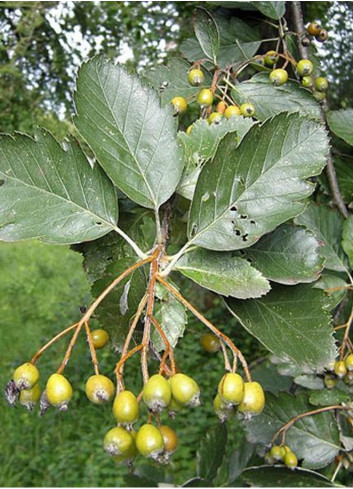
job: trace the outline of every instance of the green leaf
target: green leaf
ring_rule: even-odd
[[[244,299],[262,296],[270,290],[270,284],[257,269],[251,266],[249,262],[230,253],[214,252],[202,249],[198,249],[185,254],[177,263],[175,267],[178,270],[185,276],[204,287],[222,295]]]
[[[274,231],[262,237],[259,242],[242,252],[244,257],[251,261],[252,265],[263,273],[265,277],[276,282],[289,285],[296,284],[302,282],[311,282],[317,280],[320,272],[324,266],[324,259],[319,256],[319,243],[311,232],[298,227],[289,226],[285,224],[279,227]]]
[[[341,159],[334,156],[334,165],[336,172],[338,182],[341,193],[344,200],[349,203],[353,201],[353,158],[347,157]]]
[[[260,299],[254,299],[246,301],[240,301],[232,299],[227,300],[227,304],[230,311],[241,323],[246,330],[255,337],[269,350],[284,362],[290,361],[298,366],[303,373],[322,371],[335,357],[336,353],[332,331],[330,314],[325,307],[325,297],[322,291],[313,288],[309,285],[299,285],[288,287],[273,285],[272,292]]]
[[[169,342],[173,348],[177,345],[178,339],[183,336],[187,321],[187,316],[185,307],[170,294],[157,284],[156,289],[156,296],[159,300],[155,305],[155,315],[168,339]],[[158,351],[165,350],[165,344],[156,329],[152,330],[151,340],[154,346]]]
[[[203,70],[205,78],[203,84],[200,86],[193,86],[188,82],[187,75],[190,68],[190,63],[182,58],[173,57],[167,65],[160,65],[150,70],[147,74],[147,78],[155,89],[160,93],[161,103],[163,105],[169,104],[174,96],[180,96],[188,99],[196,97],[202,87],[210,87],[212,80],[212,78],[206,70]]]
[[[185,482],[181,487],[199,487],[203,488],[208,487],[212,487],[210,483],[204,479],[197,477],[195,477]]]
[[[304,417],[293,424],[286,432],[286,443],[297,456],[298,459],[303,459],[302,463],[302,467],[312,469],[318,469],[326,466],[333,460],[340,450],[340,445],[339,432],[333,411],[330,411]],[[276,397],[271,394],[266,394],[266,403],[265,408],[262,414],[251,419],[245,426],[249,441],[253,443],[261,443],[265,445],[271,443],[272,438],[279,428],[283,426],[291,419],[302,413],[308,412],[312,410],[305,394],[301,394],[295,397],[286,393],[282,393]]]
[[[218,28],[212,16],[208,11],[203,8],[197,8],[197,12],[194,27],[196,37],[204,54],[209,58],[216,64],[217,62],[217,56],[219,49],[220,42]]]
[[[320,206],[310,203],[305,212],[295,218],[295,223],[303,226],[312,232],[317,239],[324,244],[319,250],[320,255],[326,259],[325,264],[326,269],[342,272],[348,272],[348,268],[347,261],[341,246],[340,240],[336,238],[342,234],[343,219],[338,212],[331,210],[327,207],[322,205]]]
[[[343,225],[342,238],[342,247],[348,257],[351,269],[352,267],[353,269],[353,216],[351,215],[344,221]]]
[[[251,2],[250,2],[253,6],[257,8],[261,13],[268,17],[272,19],[277,20],[284,16],[285,12],[285,3],[287,2],[281,1],[259,1],[253,2],[255,1]]]
[[[197,453],[197,470],[196,468],[197,476],[206,480],[211,481],[215,478],[217,471],[223,460],[225,453],[227,441],[227,430],[225,424],[217,424],[210,428],[207,432],[205,436],[201,441],[200,447]]]
[[[261,73],[252,77],[252,78],[237,85],[236,90],[232,90],[232,96],[237,103],[251,102],[254,106],[256,111],[256,116],[259,120],[263,121],[282,112],[298,112],[311,118],[320,120],[320,108],[310,91],[301,87],[297,82],[289,81],[282,86],[276,87],[270,83],[268,74]]]
[[[254,445],[249,443],[244,440],[240,446],[242,447],[237,450],[232,452],[229,458],[229,469],[228,474],[227,487],[239,477],[246,467],[248,463],[254,452]]]
[[[265,391],[270,393],[276,394],[281,391],[288,391],[292,384],[292,378],[288,376],[279,374],[276,368],[273,364],[261,363],[251,371],[252,379],[260,383]]]
[[[349,145],[353,146],[353,135],[352,131],[353,121],[353,109],[347,109],[341,110],[331,111],[327,113],[327,120],[330,130],[337,136],[345,141]]]
[[[213,124],[209,125],[205,119],[199,119],[193,124],[191,133],[188,135],[182,131],[178,133],[179,139],[184,146],[186,163],[183,174],[177,189],[177,193],[190,200],[192,200],[194,193],[197,180],[202,168],[206,162],[213,158],[220,142],[223,137],[230,132],[234,134],[235,141],[239,144],[252,125],[255,123],[251,118],[245,118],[240,116],[227,119],[223,118],[219,124]]]
[[[314,284],[314,288],[325,290],[327,306],[328,310],[334,309],[342,300],[347,293],[347,289],[343,288],[347,285],[345,281],[339,277],[333,274],[327,273],[323,273],[318,281]],[[341,287],[341,289],[330,291],[329,292],[325,289],[337,288],[335,287]]]
[[[37,132],[34,139],[24,135],[17,134],[13,137],[4,135],[0,135],[0,240],[13,241],[36,238],[48,243],[57,244],[69,244],[96,239],[115,229],[118,216],[117,200],[113,186],[101,169],[97,165],[92,169],[79,146],[72,141],[62,147],[49,132],[42,130]]]
[[[264,234],[274,229],[280,224],[301,213],[305,207],[303,200],[313,192],[315,186],[307,180],[311,176],[319,174],[326,163],[328,144],[326,132],[322,125],[296,114],[281,114],[259,126],[254,126],[248,131],[238,148],[233,135],[229,134],[222,139],[212,163],[204,165],[197,182],[188,225],[188,233],[190,241],[205,248],[216,250],[231,250],[249,247]],[[257,146],[254,152],[254,140]]]
[[[75,100],[77,115],[75,119],[76,126],[94,152],[100,164],[116,186],[135,202],[144,207],[158,209],[173,193],[180,179],[183,167],[183,152],[176,139],[177,121],[172,117],[173,111],[172,107],[160,108],[158,94],[152,89],[143,85],[136,76],[128,74],[123,67],[114,64],[101,57],[96,57],[81,66],[78,76]]]
[[[125,487],[137,487],[135,488],[142,487],[159,487],[158,483],[149,479],[145,477],[143,477],[133,474],[128,474],[123,477]]]
[[[343,391],[337,388],[328,390],[327,388],[322,390],[313,392],[310,394],[309,401],[311,405],[318,406],[329,406],[337,404],[341,404],[341,403],[350,401],[350,395]]]
[[[260,487],[337,487],[321,474],[310,470],[297,467],[296,469],[292,470],[282,466],[269,466],[267,465],[246,469],[242,476],[245,481],[251,486]]]
[[[250,58],[256,53],[261,44],[260,37],[255,29],[236,17],[226,18],[217,14],[212,14],[216,23],[220,37],[220,45],[217,57],[217,63],[222,69],[233,64],[237,65]],[[181,45],[181,50],[184,56],[192,63],[205,57],[199,43],[196,39],[190,38],[184,41]]]
[[[325,385],[324,384],[323,378],[318,376],[314,374],[301,374],[294,378],[294,382],[298,385],[302,386],[308,389],[317,390],[319,390],[324,389]]]

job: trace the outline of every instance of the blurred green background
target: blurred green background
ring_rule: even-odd
[[[0,131],[9,133],[15,131],[33,133],[37,124],[46,127],[62,140],[67,132],[75,133],[71,121],[73,107],[71,94],[77,69],[83,59],[102,52],[143,74],[144,70],[178,53],[178,46],[183,39],[192,35],[191,19],[196,2],[8,2],[3,0],[0,4]],[[97,407],[87,402],[84,392],[85,381],[93,372],[85,342],[82,337],[66,370],[76,392],[68,412],[62,414],[50,409],[41,420],[37,412],[29,413],[23,407],[9,408],[1,397],[0,406],[0,486],[124,486],[128,472],[124,466],[116,466],[105,454],[102,447],[103,434],[114,425],[109,407]],[[16,366],[30,359],[37,349],[52,336],[79,318],[79,307],[91,303],[90,288],[83,271],[81,255],[65,247],[49,246],[33,241],[13,244],[0,243],[0,356],[1,360],[0,385],[5,386]],[[217,383],[224,370],[221,354],[208,354],[198,345],[202,327],[190,318],[188,328],[176,351],[176,361],[201,384],[203,409],[192,409],[167,423],[175,427],[180,439],[180,446],[168,467],[161,467],[137,461],[137,472],[151,479],[181,484],[195,475],[195,452],[208,427],[218,423],[212,411],[212,401]],[[320,19],[325,27],[334,31],[321,54],[325,71],[331,82],[340,78],[340,84],[333,83],[330,98],[333,107],[352,105],[353,93],[351,70],[353,54],[350,48],[353,41],[353,10],[351,2],[302,2],[307,20]],[[231,334],[250,361],[262,355],[261,347],[238,327],[226,312],[220,301],[212,295],[190,287],[189,299],[222,329]],[[68,341],[66,337],[49,350],[40,361],[43,387],[46,378],[59,366]],[[108,348],[99,352],[103,373],[111,376],[118,355]],[[242,432],[235,418],[229,425],[229,450],[234,450],[242,440]],[[131,388],[138,384],[136,358],[127,369],[127,385]],[[208,7],[216,2],[197,2]],[[236,11],[241,16],[246,18],[246,11]]]

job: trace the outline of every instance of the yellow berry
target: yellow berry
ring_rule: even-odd
[[[313,36],[315,36],[319,35],[321,29],[321,25],[317,22],[311,22],[307,28],[308,33]]]
[[[261,413],[265,405],[265,399],[264,392],[261,385],[257,382],[244,382],[244,396],[241,402],[238,407],[238,411],[242,413],[247,417],[251,417],[253,415],[257,415]]]
[[[231,404],[238,404],[243,401],[244,395],[244,382],[242,378],[239,374],[235,373],[226,373],[222,378],[218,386],[218,394],[223,402]]]
[[[95,404],[102,404],[108,402],[113,396],[115,391],[115,387],[112,381],[107,377],[103,375],[93,375],[87,380],[85,388],[88,399]]]
[[[31,389],[27,389],[21,390],[20,396],[19,401],[20,399],[20,404],[27,408],[28,410],[32,410],[35,405],[39,400],[41,395],[41,390],[39,385],[37,382]]]
[[[171,101],[174,107],[174,111],[176,115],[177,114],[184,113],[187,109],[187,102],[184,97],[174,97]]]
[[[14,371],[13,378],[17,388],[21,390],[24,389],[30,389],[38,382],[39,378],[39,371],[36,366],[31,363],[25,363],[20,366]]]
[[[243,114],[242,113],[240,109],[237,105],[232,105],[228,107],[227,108],[224,113],[225,117],[228,119],[235,116],[239,116]]]
[[[214,123],[215,124],[219,124],[221,121],[223,116],[222,114],[217,112],[212,112],[207,119],[207,121],[210,125]]]
[[[136,452],[136,448],[135,441],[133,437],[130,432],[125,429],[121,427],[115,427],[107,432],[104,438],[104,448],[107,453],[111,456],[116,457],[125,457],[121,459],[115,459],[117,462],[128,458],[132,458]]]
[[[136,438],[136,445],[137,449],[141,455],[154,459],[157,459],[159,455],[163,452],[164,448],[164,443],[162,434],[159,429],[154,426],[150,424],[145,424],[140,427],[137,433]]]
[[[250,103],[245,103],[240,106],[241,114],[245,117],[252,117],[255,113],[255,107]]]
[[[342,378],[346,375],[347,371],[347,369],[344,361],[336,361],[334,367],[334,371],[338,378]]]
[[[298,461],[296,455],[292,452],[287,452],[283,460],[285,464],[288,468],[294,469],[298,465]]]
[[[217,415],[221,422],[225,421],[234,414],[234,410],[232,405],[223,402],[219,395],[217,394],[213,401],[213,407]]]
[[[265,53],[264,63],[269,66],[272,66],[278,62],[279,58],[278,53],[275,51],[271,50]]]
[[[200,343],[204,350],[205,350],[210,353],[214,353],[220,350],[220,341],[217,336],[211,333],[204,333],[200,338]]]
[[[288,78],[288,74],[286,70],[280,68],[274,70],[270,73],[269,78],[272,84],[276,86],[280,86],[287,82]]]
[[[72,396],[73,392],[71,384],[69,382],[63,375],[55,373],[50,376],[47,382],[46,387],[46,395],[49,402],[52,406],[57,407],[62,411],[67,410],[69,402]]]
[[[175,401],[182,406],[187,405],[197,406],[200,402],[199,399],[200,391],[199,387],[195,381],[190,377],[186,375],[181,373],[177,373],[169,379],[171,388],[172,395]]]
[[[164,408],[167,407],[171,400],[171,388],[168,381],[160,374],[155,374],[149,378],[143,389],[143,400],[148,407],[154,412],[160,411]]]
[[[302,77],[302,76],[306,76],[311,74],[312,73],[314,68],[312,63],[310,60],[306,59],[301,59],[297,64],[296,68],[297,70],[298,75]]]
[[[95,349],[100,349],[104,347],[108,342],[109,340],[109,336],[108,332],[102,329],[96,329],[91,332],[92,339]]]
[[[131,424],[137,421],[139,417],[139,405],[136,397],[131,391],[125,390],[116,395],[113,405],[113,414],[118,423],[125,424]]]
[[[353,371],[353,353],[350,353],[345,359],[345,365],[348,371]]]
[[[315,84],[316,90],[318,90],[320,92],[325,92],[328,88],[328,82],[326,78],[322,77],[318,77],[316,80]]]
[[[197,102],[203,107],[208,107],[212,105],[213,101],[213,94],[211,90],[209,89],[202,89],[198,94],[197,98]]]
[[[178,445],[178,438],[174,430],[168,426],[164,425],[163,425],[159,427],[159,429],[162,435],[164,444],[164,450],[169,453],[173,453],[176,449]]]
[[[204,80],[204,76],[203,72],[199,69],[191,69],[188,74],[188,80],[191,85],[196,86],[202,84],[202,83]]]

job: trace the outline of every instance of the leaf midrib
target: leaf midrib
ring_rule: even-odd
[[[148,181],[145,176],[135,155],[130,146],[129,142],[120,128],[114,114],[113,109],[110,105],[106,96],[105,90],[103,84],[102,86],[100,75],[99,77],[98,68],[96,64],[96,73],[99,84],[108,109],[111,114],[118,131],[125,142],[135,163],[139,170],[141,176],[147,188],[151,198],[153,204],[155,209],[158,209],[157,203],[154,195]],[[130,87],[129,100],[130,101],[132,94],[132,87]],[[147,101],[145,114],[148,108],[148,103]],[[141,129],[139,138],[141,138],[142,132]],[[128,110],[127,112],[126,119],[128,118]],[[120,84],[120,76],[119,74],[119,86]],[[116,89],[118,94],[118,86]],[[109,71],[110,73],[110,66]]]

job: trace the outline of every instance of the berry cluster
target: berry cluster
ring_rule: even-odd
[[[347,385],[352,386],[353,384],[353,353],[349,353],[345,359],[336,360],[333,364],[328,367],[328,371],[325,375],[324,380],[325,386],[329,389],[334,388],[339,380],[343,380]]]
[[[288,468],[293,469],[298,466],[298,460],[296,455],[292,451],[289,446],[285,445],[273,445],[269,451],[265,455],[265,459],[267,463],[271,464],[280,463],[284,463]]]
[[[233,101],[229,95],[223,97],[217,93],[215,95],[216,87],[212,86],[209,88],[202,88],[196,96],[196,100],[205,116],[209,124],[219,124],[224,117],[228,119],[235,116],[251,117],[255,115],[255,107],[250,103],[244,103],[239,106]],[[198,86],[202,84],[205,78],[204,74],[200,68],[192,68],[189,72],[187,78],[189,83],[193,86]],[[184,97],[176,96],[171,101],[174,108],[174,114],[178,115],[186,112],[188,106],[188,102]],[[221,99],[216,106],[215,111],[212,111],[212,105],[215,99],[216,96]],[[190,134],[193,126],[191,124],[186,130],[186,134]],[[190,102],[195,97],[190,97]]]
[[[221,422],[225,421],[234,414],[235,409],[246,418],[251,418],[252,416],[260,414],[263,410],[265,403],[265,398],[263,390],[261,386],[258,382],[244,382],[241,376],[236,373],[226,373],[222,378],[218,385],[218,392],[213,402],[214,409]]]

